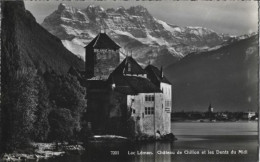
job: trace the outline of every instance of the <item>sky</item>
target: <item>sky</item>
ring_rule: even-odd
[[[156,18],[164,21],[171,24],[184,27],[187,26],[199,26],[211,29],[219,33],[223,33],[233,35],[240,35],[247,34],[252,32],[256,32],[258,28],[258,10],[257,1],[173,1],[169,0],[155,1],[142,1],[130,0],[126,1],[120,0],[105,0],[101,1],[97,0],[75,0],[67,1],[57,0],[53,1],[33,0],[34,1],[25,0],[25,5],[26,9],[30,11],[35,17],[38,23],[42,23],[45,17],[49,15],[57,9],[60,3],[65,3],[66,5],[81,9],[85,8],[89,5],[93,4],[95,5],[99,5],[106,9],[109,8],[116,8],[122,6],[128,8],[131,6],[141,5],[147,8],[150,13]]]

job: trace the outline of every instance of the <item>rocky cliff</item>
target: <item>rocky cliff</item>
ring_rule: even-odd
[[[136,6],[126,9],[122,7],[115,9],[111,8],[105,9],[100,6],[91,5],[83,9],[78,9],[64,4],[60,4],[57,10],[52,13],[44,19],[42,26],[54,35],[61,39],[65,47],[74,53],[84,58],[84,51],[83,46],[87,45],[101,30],[104,30],[124,49],[121,51],[127,54],[124,50],[131,51],[130,53],[139,61],[142,63],[147,63],[150,61],[156,65],[167,65],[175,62],[189,53],[207,49],[221,44],[231,37],[223,34],[219,34],[209,29],[198,27],[181,27],[172,25],[157,19],[151,15],[147,9],[141,6]]]

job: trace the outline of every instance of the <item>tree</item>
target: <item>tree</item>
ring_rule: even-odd
[[[58,108],[60,109],[55,109],[50,112],[49,117],[49,122],[51,126],[50,129],[49,139],[53,141],[58,141],[62,142],[68,140],[73,136],[73,132],[75,125],[75,121],[71,115],[71,114],[70,110],[63,108]]]
[[[51,111],[52,107],[50,103],[49,102],[49,92],[46,86],[46,84],[44,80],[43,80],[41,76],[38,76],[36,80],[37,88],[39,92],[38,95],[38,104],[35,113],[36,119],[34,124],[34,128],[32,136],[32,139],[35,141],[43,142],[47,140],[48,135],[50,128],[49,122],[48,119],[49,112]]]
[[[22,148],[28,146],[30,139],[30,135],[33,129],[33,124],[35,120],[35,113],[37,105],[38,100],[37,96],[38,92],[35,82],[36,70],[29,68],[19,68],[10,78],[10,83],[6,86],[8,86],[8,92],[4,93],[5,101],[3,105],[3,115],[2,115],[4,123],[3,124],[3,131],[4,129],[2,140],[4,151],[10,152],[18,148]]]
[[[54,108],[54,109],[58,109],[60,111],[52,111],[49,118],[50,128],[51,132],[50,133],[50,140],[59,140],[59,137],[62,137],[62,135],[58,136],[55,135],[55,130],[56,128],[61,129],[61,126],[66,125],[68,125],[65,123],[69,123],[72,122],[74,123],[70,125],[71,127],[67,130],[60,131],[60,133],[65,133],[63,136],[62,140],[64,140],[68,139],[66,135],[70,135],[70,139],[74,138],[75,140],[77,137],[77,135],[80,131],[82,127],[81,123],[82,115],[85,112],[86,108],[85,89],[81,86],[76,77],[74,77],[68,74],[69,75],[58,75],[53,72],[49,73],[45,73],[45,77],[50,93],[49,98]],[[56,124],[58,123],[52,122],[55,120],[51,117],[56,115],[60,116],[63,114],[63,120],[58,121],[59,125]],[[68,134],[69,130],[72,130],[72,136],[69,132]],[[70,116],[73,120],[69,119]],[[65,114],[66,112],[66,117],[64,116]],[[61,111],[62,109],[62,112],[58,112]]]

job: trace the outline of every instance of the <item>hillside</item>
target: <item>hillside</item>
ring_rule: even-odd
[[[44,72],[47,70],[53,70],[57,73],[66,73],[71,66],[81,69],[85,68],[84,67],[84,62],[80,59],[74,55],[64,47],[61,41],[56,37],[51,34],[35,21],[35,19],[31,13],[25,9],[23,2],[21,1],[16,3],[12,2],[4,3],[2,7],[3,7],[2,32],[2,46],[3,50],[2,61],[6,64],[5,68],[10,65],[10,68],[27,67],[33,67],[37,69],[42,72]]]
[[[211,51],[199,53],[194,53],[189,55],[178,62],[169,66],[165,69],[168,77],[173,83],[174,105],[173,110],[178,111],[183,110],[188,111],[195,110],[206,111],[209,104],[211,101],[214,111],[246,111],[250,110],[257,111],[258,95],[257,96],[258,88],[258,35],[255,35],[248,38],[236,41],[230,44]]]
[[[66,137],[71,139],[73,135],[73,130],[78,129],[81,123],[81,118],[82,112],[86,109],[85,100],[85,88],[81,87],[77,79],[67,74],[70,67],[84,70],[84,61],[79,58],[66,49],[58,38],[52,35],[37,23],[31,13],[26,11],[23,0],[18,1],[5,1],[1,3],[2,10],[1,33],[1,116],[0,133],[1,131],[0,148],[0,152],[5,152],[9,153],[18,150],[26,150],[31,141],[46,141],[62,140]],[[65,133],[57,135],[55,131]]]
[[[65,47],[75,54],[80,56],[84,59],[85,55],[83,46],[87,45],[101,30],[105,30],[109,36],[123,48],[122,51],[126,50],[132,53],[133,57],[142,63],[148,63],[148,61],[156,65],[168,65],[178,60],[189,53],[207,49],[221,44],[230,38],[229,36],[223,34],[219,34],[209,29],[198,27],[184,27],[174,26],[163,21],[159,20],[152,16],[146,8],[142,6],[133,6],[127,9],[120,7],[116,9],[112,8],[106,9],[100,6],[90,5],[82,9],[78,9],[61,3],[56,10],[44,19],[42,26],[54,35],[61,39]]]

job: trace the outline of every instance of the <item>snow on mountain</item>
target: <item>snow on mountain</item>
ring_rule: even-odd
[[[162,25],[163,25],[164,28],[169,31],[173,33],[175,32],[179,32],[179,33],[183,31],[184,30],[179,27],[172,27],[170,26],[165,22],[161,20],[155,19],[156,21]]]
[[[79,45],[78,45],[77,41],[76,43],[73,41],[66,40],[62,40],[63,45],[73,53],[76,55],[80,58],[84,60],[85,60],[85,51],[83,46]]]
[[[89,43],[101,30],[104,31],[125,50],[132,51],[132,55],[140,62],[145,63],[149,61],[158,65],[166,65],[176,61],[190,53],[203,50],[214,47],[223,43],[230,37],[201,27],[180,27],[171,25],[161,20],[156,19],[149,13],[147,9],[142,6],[134,6],[127,9],[120,7],[116,9],[110,8],[106,10],[100,6],[89,5],[86,9],[77,9],[61,3],[56,11],[52,13],[44,19],[42,26],[54,35],[60,38],[65,47],[75,54],[84,58],[85,53],[83,47]]]

